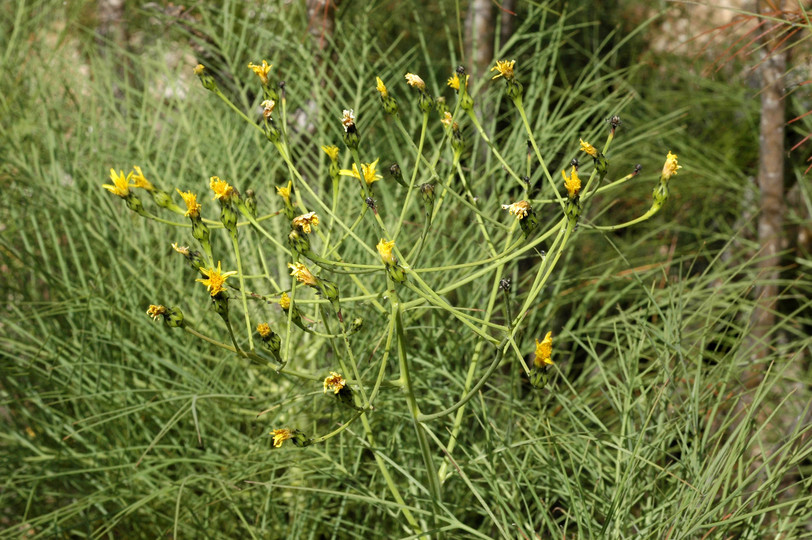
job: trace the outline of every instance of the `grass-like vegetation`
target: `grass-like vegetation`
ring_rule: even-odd
[[[459,11],[451,4],[361,2],[341,10],[323,53],[308,36],[305,12],[296,2],[281,9],[196,6],[186,15],[128,7],[126,24],[101,36],[90,5],[44,1],[3,7],[0,91],[0,170],[1,358],[0,533],[3,537],[379,538],[388,537],[505,538],[797,538],[812,535],[812,443],[810,439],[810,260],[797,256],[780,281],[781,303],[765,356],[750,335],[753,287],[760,282],[752,217],[741,214],[756,138],[752,93],[715,82],[678,77],[647,87],[639,76],[650,64],[619,69],[614,61],[636,35],[584,42],[593,26],[561,5],[524,5],[514,37],[497,45],[498,58],[515,59],[530,131],[562,195],[561,169],[578,156],[585,185],[594,165],[579,149],[579,137],[603,148],[612,114],[626,119],[609,147],[606,186],[643,164],[641,175],[589,198],[566,246],[538,238],[563,220],[560,204],[533,202],[540,227],[526,239],[501,204],[554,197],[524,125],[501,80],[470,79],[478,117],[505,162],[528,180],[529,190],[510,176],[444,84],[459,62]],[[294,294],[314,334],[292,325],[276,304],[247,298],[252,324],[267,321],[281,335],[286,366],[258,363],[228,350],[230,336],[197,275],[171,247],[173,241],[196,248],[185,217],[159,210],[142,190],[145,209],[177,226],[140,217],[103,188],[110,168],[129,170],[135,164],[161,189],[196,191],[205,216],[217,222],[219,210],[208,189],[210,175],[227,179],[242,192],[253,188],[266,236],[245,224],[237,235],[246,289],[274,299],[291,288],[288,224],[275,188],[293,179],[300,202],[322,217],[314,248],[367,268],[325,268],[319,275],[338,284],[344,321],[363,318],[361,329],[346,338],[330,304],[300,285]],[[404,73],[421,73],[432,96],[444,95],[466,138],[459,170],[436,111],[430,117],[415,185],[435,181],[429,162],[450,188],[429,229],[418,192],[396,184],[385,170],[397,161],[409,183],[424,119]],[[256,119],[263,93],[247,62],[271,61],[275,80],[285,79],[287,100],[274,114],[285,127],[298,180],[266,137],[199,84],[191,69],[201,61],[236,108]],[[342,143],[341,111],[353,107],[359,122],[361,162],[379,159],[384,179],[373,184],[377,221],[350,177],[332,181],[322,145],[337,144],[345,170],[355,161]],[[667,151],[678,153],[683,168],[671,180],[671,197],[659,214],[634,226],[613,232],[596,228],[625,222],[647,212]],[[422,246],[403,286],[388,280],[374,249],[383,231],[395,231],[406,259]],[[378,395],[362,417],[322,390],[322,379],[343,363],[358,365],[348,376],[359,406],[380,379]],[[555,348],[547,386],[535,389],[528,378],[535,344],[552,330]],[[188,324],[217,344],[152,321],[145,313],[150,303],[181,307]],[[315,445],[274,447],[270,431],[290,426],[313,439],[343,429]],[[212,226],[212,250],[225,269],[237,269],[229,234]],[[240,293],[231,290],[231,321],[239,347],[249,347]],[[399,122],[384,113],[374,85],[379,75],[399,102]],[[701,122],[740,114],[742,129],[710,129]],[[498,265],[455,266],[487,259],[505,252]],[[470,393],[464,406],[444,412]]]

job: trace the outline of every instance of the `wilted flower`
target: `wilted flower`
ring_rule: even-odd
[[[426,87],[425,82],[418,75],[411,73],[406,73],[405,77],[409,85],[422,91],[425,91]]]
[[[383,99],[387,98],[389,94],[387,89],[382,80],[380,77],[376,77],[376,83],[377,81],[376,88],[377,90],[380,94]]]
[[[673,154],[669,151],[667,155],[667,158],[662,171],[662,178],[667,181],[673,176],[677,174],[678,169],[682,168],[678,163],[677,159],[677,155]]]
[[[255,65],[252,63],[248,63],[248,68],[252,70],[260,79],[263,85],[268,85],[268,75],[272,66],[268,64],[266,60],[263,60],[261,65]]]
[[[266,120],[271,118],[271,116],[276,105],[276,101],[269,99],[265,100],[260,104],[263,109],[263,116]]]
[[[305,233],[310,234],[312,229],[310,228],[315,226],[319,224],[319,219],[315,212],[311,212],[295,217],[292,221],[294,226],[301,228]]]
[[[141,188],[151,192],[155,190],[155,188],[151,182],[144,176],[140,167],[138,166],[134,166],[134,174],[132,175],[132,179],[135,187]]]
[[[348,110],[344,110],[342,116],[342,124],[346,133],[350,128],[355,126],[355,116],[353,108]]]
[[[326,377],[323,384],[324,386],[324,393],[328,393],[328,390],[332,390],[334,394],[338,394],[346,385],[346,381],[343,376],[338,373],[334,372],[330,372],[330,376]]]
[[[310,272],[304,264],[300,263],[290,264],[289,262],[288,266],[292,271],[290,275],[293,276],[301,283],[312,286],[318,286],[317,278]]]
[[[273,436],[273,446],[277,448],[281,447],[284,441],[292,438],[293,434],[290,429],[277,429],[270,432]]]
[[[176,188],[176,190],[180,195],[186,205],[187,209],[185,216],[193,218],[198,217],[200,214],[201,205],[197,202],[196,195],[190,191],[183,192]]]
[[[526,217],[531,210],[531,206],[528,201],[523,200],[509,205],[502,205],[502,210],[508,210],[510,214],[514,214],[519,221]]]
[[[598,151],[590,143],[586,142],[582,139],[580,139],[580,150],[590,155],[591,157],[596,158],[598,157]]]
[[[339,148],[334,145],[325,145],[320,148],[329,156],[330,160],[334,162],[337,161],[338,156],[339,152]]]

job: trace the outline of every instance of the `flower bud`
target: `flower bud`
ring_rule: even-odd
[[[289,234],[288,239],[288,243],[292,251],[301,255],[307,255],[310,251],[310,241],[308,235],[305,234],[294,229]]]

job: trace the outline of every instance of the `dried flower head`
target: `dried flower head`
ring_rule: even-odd
[[[199,282],[206,286],[211,296],[214,297],[221,293],[224,289],[224,285],[227,278],[237,273],[236,271],[222,272],[220,260],[218,261],[217,268],[201,268],[200,272],[206,276],[206,279],[195,279]]]
[[[127,197],[129,194],[130,181],[133,175],[132,171],[125,177],[123,171],[117,173],[114,169],[110,168],[110,177],[113,184],[103,184],[103,187],[112,193],[123,198]]]
[[[177,252],[185,256],[186,257],[190,257],[191,255],[190,248],[186,246],[180,246],[176,243],[172,243],[172,248]]]
[[[510,214],[514,214],[519,221],[525,218],[531,210],[531,206],[528,201],[523,200],[509,205],[502,205],[502,210],[508,210]]]
[[[266,60],[263,60],[261,65],[255,65],[252,63],[248,63],[248,68],[252,70],[260,79],[263,85],[268,85],[268,75],[273,65],[269,65]]]
[[[330,376],[326,377],[323,384],[324,386],[324,393],[326,393],[330,390],[332,390],[334,394],[338,394],[346,385],[346,381],[341,374],[334,372],[330,372]]]
[[[387,98],[389,94],[387,89],[382,80],[380,77],[376,77],[376,88],[379,93],[380,93],[382,99],[383,98]]]
[[[234,191],[233,187],[223,180],[216,176],[212,176],[210,179],[210,187],[214,193],[213,199],[221,200],[221,201],[230,199]]]
[[[199,216],[200,214],[201,205],[197,202],[196,195],[190,191],[183,192],[176,188],[176,191],[179,193],[187,207],[187,211],[185,212],[185,216],[194,218]]]
[[[276,429],[271,432],[273,436],[273,447],[277,448],[281,447],[284,441],[292,438],[293,434],[290,429]]]
[[[580,150],[590,155],[591,157],[596,158],[598,157],[598,151],[590,143],[586,142],[582,139],[578,139],[580,140]]]
[[[162,316],[166,315],[167,311],[168,311],[166,307],[162,305],[150,305],[146,313],[154,320],[158,320]]]
[[[514,76],[514,70],[515,60],[507,61],[503,60],[501,61],[497,61],[495,66],[489,71],[495,71],[499,72],[491,79],[496,79],[502,77],[509,81],[513,80]]]
[[[263,116],[266,120],[271,118],[271,116],[276,105],[276,101],[268,99],[270,100],[265,100],[260,104],[263,109]]]
[[[576,167],[573,166],[569,178],[566,174],[565,170],[562,170],[562,175],[564,179],[564,184],[567,191],[570,199],[574,199],[579,193],[581,189],[581,181],[578,175]]]
[[[665,180],[669,180],[672,176],[676,175],[678,169],[682,168],[678,163],[676,154],[672,154],[669,150],[662,172],[662,178]]]
[[[134,166],[134,174],[132,175],[132,179],[135,187],[144,189],[151,192],[155,190],[155,188],[151,182],[145,178],[140,167],[138,166]]]
[[[346,133],[350,128],[355,126],[355,116],[353,108],[348,110],[344,109],[342,116],[342,124]]]
[[[319,222],[319,219],[315,212],[311,212],[295,217],[292,221],[293,225],[302,229],[303,232],[310,234],[313,227],[317,226]]]
[[[422,78],[415,74],[411,73],[406,73],[405,77],[409,85],[422,91],[425,91],[426,87],[425,83]]]
[[[551,360],[552,348],[552,333],[550,330],[541,342],[536,339],[536,345],[534,363],[535,367],[541,367],[544,365],[553,365],[553,361]]]
[[[448,127],[452,127],[453,118],[451,112],[447,111],[443,113],[443,119],[442,117],[441,122],[444,126]]]
[[[301,283],[311,286],[317,286],[318,284],[317,278],[312,274],[304,264],[298,263],[290,264],[289,262],[288,266],[291,270],[291,276],[293,276]]]

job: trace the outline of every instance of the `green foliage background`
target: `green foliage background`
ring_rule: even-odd
[[[159,325],[143,314],[150,302],[177,305],[209,335],[223,335],[202,288],[168,245],[185,234],[135,216],[100,187],[110,169],[138,165],[161,187],[204,190],[213,173],[258,192],[260,213],[277,210],[273,187],[286,181],[284,165],[266,142],[198,85],[189,70],[199,60],[217,74],[220,86],[246,112],[257,104],[257,86],[246,62],[267,58],[286,81],[290,119],[306,118],[292,133],[296,164],[317,191],[330,189],[321,144],[340,144],[340,110],[354,106],[364,132],[364,154],[408,166],[412,153],[380,110],[373,79],[381,75],[399,101],[409,132],[418,133],[420,117],[402,77],[407,70],[423,74],[432,94],[454,98],[443,82],[461,60],[459,9],[454,3],[348,2],[337,13],[334,41],[320,54],[307,34],[307,17],[301,5],[193,5],[182,18],[166,7],[127,5],[125,22],[101,33],[93,3],[43,1],[3,5],[0,144],[2,341],[0,534],[6,537],[211,537],[367,538],[412,535],[374,464],[373,452],[384,457],[411,510],[429,530],[440,526],[448,537],[798,537],[811,534],[809,404],[810,259],[796,252],[781,279],[781,309],[768,356],[753,364],[747,326],[758,276],[752,218],[742,218],[757,155],[757,104],[752,87],[691,76],[690,59],[646,56],[643,25],[633,31],[596,22],[576,3],[521,3],[514,37],[496,46],[499,58],[515,58],[536,140],[556,173],[576,154],[579,136],[601,146],[612,113],[626,120],[609,154],[611,179],[644,165],[640,178],[593,201],[572,244],[527,319],[526,355],[547,329],[555,330],[555,375],[546,390],[532,390],[517,362],[505,362],[466,409],[439,507],[429,497],[413,428],[399,392],[386,391],[371,418],[378,446],[370,449],[357,425],[320,446],[272,450],[268,430],[292,423],[311,434],[325,433],[347,417],[315,384],[311,387]],[[459,398],[475,341],[440,313],[427,312],[409,323],[416,383],[425,411],[441,410]],[[470,145],[465,167],[484,215],[508,224],[499,206],[521,195],[469,126],[463,126]],[[472,78],[476,102],[489,108],[482,121],[510,163],[526,164],[526,137],[501,85]],[[443,216],[425,263],[438,267],[483,257],[471,213],[459,208]],[[588,225],[621,223],[644,212],[667,150],[677,152],[684,167],[672,181],[672,196],[663,212],[644,224],[615,234],[598,233]],[[369,378],[380,343],[380,323],[368,303],[351,308],[367,325],[354,339]],[[301,335],[296,343],[299,367],[319,373],[333,366],[327,347]],[[482,308],[490,284],[476,282],[447,296],[454,305]],[[287,262],[253,236],[243,244],[283,280]],[[405,190],[385,179],[377,193],[384,218],[398,209]],[[508,268],[516,295],[529,288],[536,254]],[[436,463],[442,464],[453,417],[431,421]],[[809,206],[810,189],[799,160],[794,170],[803,203]],[[457,281],[462,275],[449,271],[430,275],[437,289]],[[436,145],[443,134],[435,116],[427,147]],[[344,191],[348,209],[360,204],[355,190]],[[348,245],[345,259],[364,258],[361,248]],[[420,236],[419,208],[407,235]],[[359,234],[374,244],[374,227],[363,225]],[[540,171],[534,168],[530,183],[540,188]],[[753,370],[764,377],[754,383],[744,375]],[[265,316],[279,323],[280,312],[268,309]]]

